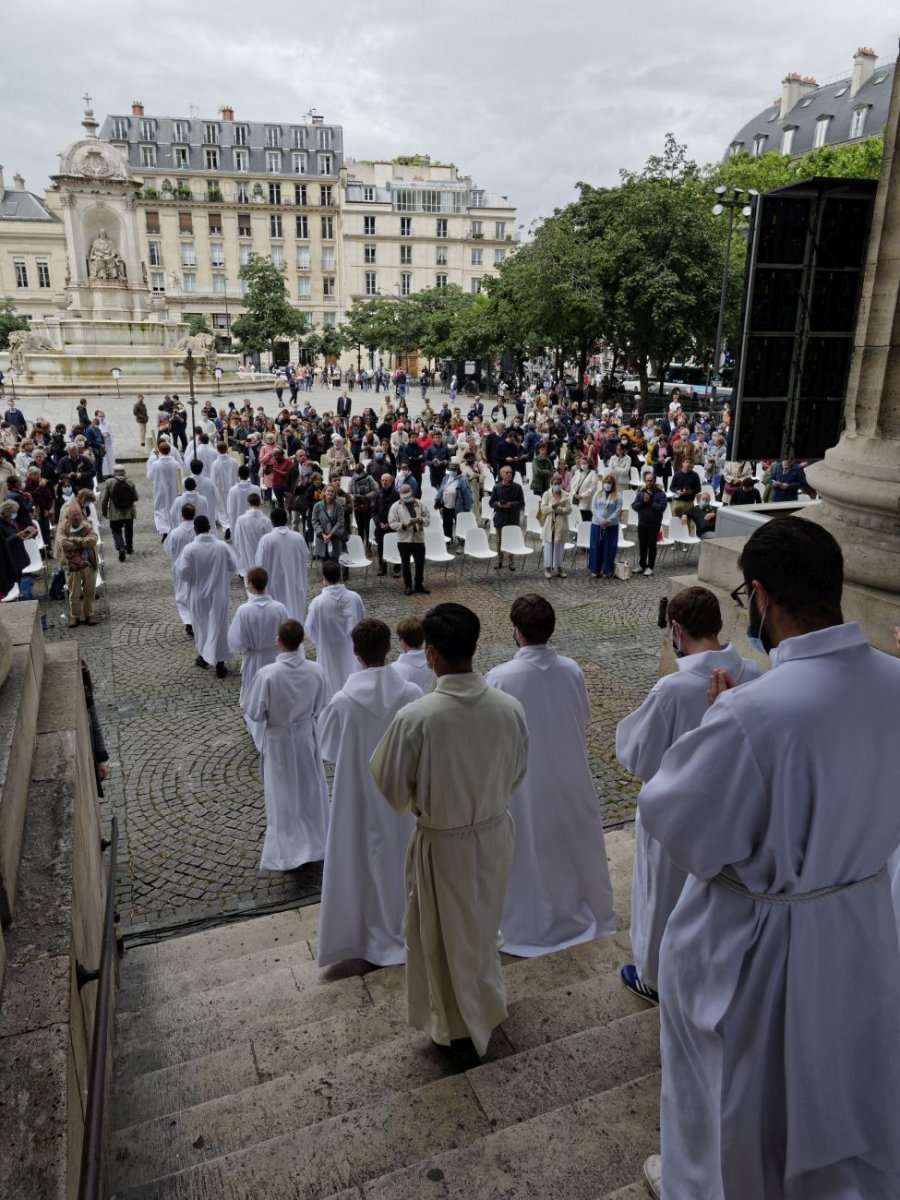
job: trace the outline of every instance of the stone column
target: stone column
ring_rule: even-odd
[[[838,444],[807,472],[823,503],[809,516],[830,530],[842,545],[848,582],[900,595],[900,155],[897,143],[900,118],[900,62],[894,74],[892,98],[885,134],[884,158],[877,191],[845,410],[845,430]]]

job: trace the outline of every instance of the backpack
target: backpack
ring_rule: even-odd
[[[63,566],[60,565],[55,568],[52,574],[48,594],[50,598],[55,601],[60,601],[64,599],[66,594],[65,573]]]
[[[134,501],[133,486],[121,478],[116,478],[113,483],[110,490],[110,498],[117,509],[122,510],[130,508]]]

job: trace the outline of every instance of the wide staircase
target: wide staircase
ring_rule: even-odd
[[[122,961],[110,1154],[111,1193],[119,1200],[418,1200],[429,1197],[617,1200],[644,1195],[640,1164],[658,1148],[659,1053],[657,1012],[622,988],[618,971],[630,952],[626,933],[535,959],[503,958],[510,1012],[479,1067],[458,1074],[406,1021],[403,967],[326,979],[315,964],[318,905],[128,950]],[[633,830],[606,834],[620,929],[627,929]]]

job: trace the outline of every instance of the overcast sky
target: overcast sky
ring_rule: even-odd
[[[718,158],[736,130],[778,94],[783,74],[795,70],[822,80],[849,73],[856,46],[871,45],[886,61],[895,57],[899,28],[884,0],[848,4],[841,0],[760,0],[748,5],[678,0],[641,0],[613,5],[595,0],[420,0],[333,0],[326,4],[294,0],[220,0],[214,4],[188,4],[184,1],[4,0],[0,78],[0,154],[8,188],[17,169],[31,191],[42,192],[58,164],[57,154],[80,135],[83,92],[93,95],[96,114],[129,113],[132,100],[143,100],[148,115],[188,116],[192,104],[207,118],[229,103],[239,119],[293,122],[313,107],[344,129],[345,153],[360,159],[420,152],[456,164],[483,188],[508,195],[525,224],[570,200],[576,180],[614,184],[620,167],[639,168],[671,129],[700,163]]]

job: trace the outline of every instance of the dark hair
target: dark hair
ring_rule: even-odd
[[[196,481],[194,477],[187,477],[184,482],[184,488],[186,492],[191,492],[196,490]]]
[[[264,591],[269,581],[269,576],[267,570],[260,566],[251,566],[246,573],[246,582],[259,591]]]
[[[304,638],[304,630],[303,626],[300,622],[293,619],[288,619],[279,626],[278,633],[278,637],[287,650],[287,651],[292,652],[296,651],[302,643]]]
[[[755,488],[756,484],[755,478],[751,476],[746,476],[741,481],[742,488],[748,490]]]
[[[331,558],[324,561],[322,568],[322,573],[324,580],[328,583],[334,583],[339,581],[341,577],[341,566]]]
[[[793,614],[803,610],[817,612],[831,620],[842,621],[840,606],[843,583],[843,556],[839,545],[831,533],[813,521],[793,516],[775,517],[756,530],[744,545],[738,564],[747,583],[755,579],[762,583],[774,601]]]
[[[351,636],[354,652],[367,667],[383,666],[390,648],[391,634],[388,625],[379,619],[368,618],[359,622],[351,631]]]
[[[193,474],[198,475],[203,472],[203,464],[201,460],[195,458],[190,461],[190,469]]]
[[[219,441],[216,446],[217,452],[224,455],[227,451],[227,446],[225,442]]]
[[[480,633],[480,622],[478,616],[470,609],[463,605],[451,602],[439,604],[425,613],[422,621],[426,645],[431,645],[449,662],[459,662],[471,660],[474,655]]]
[[[280,507],[273,507],[270,513],[271,524],[275,528],[286,526],[288,522],[288,514],[286,510]]]
[[[185,503],[182,507],[181,512],[184,519],[193,521],[196,515],[196,507],[191,503]]]
[[[248,479],[250,474],[248,466],[242,464],[238,468],[238,475],[239,479],[244,480]]]
[[[666,615],[668,622],[677,621],[691,637],[699,638],[716,636],[720,633],[723,623],[719,602],[714,593],[704,587],[694,586],[677,593],[668,603]]]
[[[516,598],[511,607],[510,616],[513,625],[521,631],[529,643],[546,644],[553,635],[556,622],[555,610],[548,600],[536,593],[529,593]]]
[[[247,497],[247,501],[248,507],[259,507],[261,504],[261,495],[257,492],[250,492]]]
[[[423,645],[425,636],[422,622],[416,617],[405,617],[399,621],[396,627],[397,636],[408,646],[413,649],[419,649]]]
[[[194,525],[195,533],[200,534],[208,533],[210,530],[210,522],[208,517],[202,513],[194,517]]]

